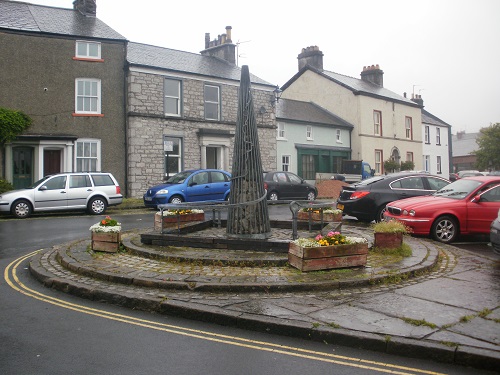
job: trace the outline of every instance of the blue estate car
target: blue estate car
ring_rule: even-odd
[[[205,201],[223,201],[229,199],[230,185],[231,176],[229,172],[213,169],[201,169],[197,170],[189,170],[181,172],[171,177],[164,183],[149,188],[143,197],[144,203],[146,207],[157,208],[157,205],[171,203],[175,203]]]

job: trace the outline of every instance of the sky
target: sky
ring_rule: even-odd
[[[304,47],[317,46],[324,53],[323,66],[325,70],[359,78],[364,66],[379,64],[384,73],[384,87],[400,95],[405,92],[410,99],[412,94],[421,95],[426,110],[452,126],[452,134],[459,132],[473,133],[500,121],[500,0],[333,0],[298,2],[286,0],[219,1],[195,0],[172,1],[158,0],[97,0],[97,17],[131,41],[196,53],[204,49],[205,33],[209,33],[212,41],[225,32],[226,26],[232,26],[232,42],[237,44],[238,66],[247,65],[251,73],[270,83],[282,86],[298,71],[297,57]],[[73,0],[33,0],[24,2],[72,9]]]

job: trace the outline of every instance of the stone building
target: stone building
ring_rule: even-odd
[[[128,118],[127,125],[128,147],[128,189],[130,197],[141,197],[150,186],[157,184],[181,170],[201,168],[216,168],[230,171],[238,104],[238,92],[241,70],[235,63],[235,46],[231,40],[231,27],[227,27],[226,32],[211,42],[209,34],[205,34],[205,49],[199,54],[131,42],[128,46]],[[263,169],[276,169],[276,126],[273,85],[251,74],[251,83],[255,112],[259,113],[258,127]]]

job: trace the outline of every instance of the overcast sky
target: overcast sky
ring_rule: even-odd
[[[464,130],[471,133],[500,121],[500,0],[342,0],[308,1],[254,0],[250,1],[188,0],[179,1],[151,0],[97,0],[97,17],[131,41],[197,53],[204,49],[205,33],[210,33],[211,40],[224,33],[226,26],[232,26],[232,42],[238,44],[238,65],[248,65],[251,73],[273,84],[283,86],[298,70],[297,55],[307,46],[318,46],[324,55],[324,70],[359,78],[363,66],[379,64],[384,73],[384,87],[401,95],[421,94],[426,110],[452,126],[452,134]],[[73,0],[34,0],[26,2],[72,9]]]

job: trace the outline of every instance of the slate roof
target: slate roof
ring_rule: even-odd
[[[11,1],[0,0],[0,29],[7,29],[39,33],[82,37],[89,38],[126,40],[126,38],[114,30],[96,17],[86,17],[79,12],[72,9],[58,8]]]
[[[469,156],[472,152],[477,151],[479,147],[476,140],[480,133],[471,133],[467,134],[463,133],[459,139],[457,135],[452,135],[452,141],[453,157],[462,156]]]
[[[329,71],[318,69],[307,65],[302,69],[280,89],[284,90],[303,73],[307,70],[311,70],[344,87],[352,91],[356,95],[365,95],[400,103],[416,107],[420,107],[418,104],[410,100],[387,89],[361,79],[352,77]]]
[[[355,127],[348,122],[312,102],[306,102],[287,99],[280,99],[277,104],[276,111],[276,116],[278,120],[284,120],[294,122],[302,122],[321,125],[341,127],[353,129]]]
[[[422,123],[431,125],[442,126],[450,127],[452,126],[448,124],[437,117],[433,115],[427,111],[423,109],[422,110]]]
[[[178,72],[188,73],[203,76],[222,78],[237,81],[239,82],[241,77],[241,68],[219,58],[161,47],[138,43],[133,42],[129,42],[128,47],[127,56],[128,64],[161,69]],[[274,87],[271,83],[267,82],[250,73],[251,83],[267,85]]]

